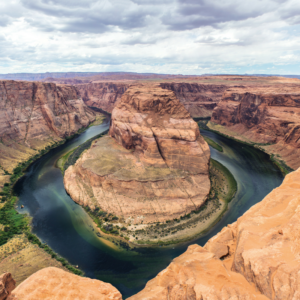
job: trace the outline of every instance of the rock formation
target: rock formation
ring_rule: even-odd
[[[174,82],[170,83],[161,83],[160,85],[162,88],[174,91],[176,96],[184,105],[193,118],[206,117],[211,117],[212,111],[221,100],[223,92],[229,87],[225,85],[215,84],[187,83],[182,82]]]
[[[102,300],[121,300],[122,297],[119,291],[110,284],[97,280],[95,280],[78,276],[54,267],[50,267],[39,271],[27,279],[18,286],[8,298],[7,300],[42,300],[40,299],[49,300],[61,300],[72,299],[89,300],[93,299]]]
[[[51,83],[7,81],[0,81],[0,135],[1,139],[0,150],[0,166],[5,170],[10,172],[17,166],[19,162],[26,160],[37,153],[37,151],[55,142],[73,134],[81,128],[86,126],[95,119],[95,113],[85,105],[76,89],[72,86],[58,85]]]
[[[260,294],[242,275],[226,269],[223,263],[212,253],[197,245],[191,245],[184,254],[174,259],[170,265],[153,279],[148,282],[146,286],[142,291],[127,300],[207,300],[267,300],[268,298]]]
[[[233,224],[226,227],[218,234],[207,242],[203,249],[199,246],[190,246],[186,252],[172,262],[167,269],[163,271],[146,285],[145,289],[136,295],[129,298],[130,300],[147,299],[151,300],[176,299],[186,300],[195,299],[209,300],[214,299],[263,299],[286,300],[299,299],[300,291],[299,279],[300,267],[299,257],[300,247],[299,241],[300,227],[300,169],[287,175],[282,185],[274,190],[262,201],[251,208]]]
[[[191,119],[189,114],[172,92],[153,85],[136,85],[129,88],[113,110],[109,136],[96,140],[88,151],[84,152],[75,165],[71,166],[66,170],[64,178],[65,188],[75,202],[90,207],[93,211],[97,208],[118,216],[122,222],[134,224],[161,222],[179,217],[199,208],[205,201],[210,190],[210,184],[208,172],[210,153],[209,147],[200,134],[197,124]]]
[[[1,275],[0,276],[0,300],[6,300],[7,298],[11,293],[14,290],[16,282],[15,281],[12,277],[10,273],[5,273]]]
[[[76,87],[87,106],[99,108],[107,112],[111,113],[116,102],[121,99],[122,96],[130,84],[127,83],[109,82],[93,82],[95,83],[81,84],[77,84]]]
[[[294,169],[300,167],[300,86],[298,85],[282,85],[251,88],[231,88],[224,92],[222,100],[214,110],[211,121],[216,124],[224,126],[228,129],[227,135],[232,135],[238,138],[244,138],[251,142],[262,144],[267,152],[271,153],[278,154],[285,160],[288,165]]]

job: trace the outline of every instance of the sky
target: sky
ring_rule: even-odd
[[[300,74],[300,0],[109,0],[0,0],[0,73],[37,72],[115,72],[119,71],[147,73],[182,74],[198,75],[205,74]]]

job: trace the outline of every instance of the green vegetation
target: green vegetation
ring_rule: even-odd
[[[286,164],[284,161],[277,158],[276,159],[273,153],[270,157],[274,164],[278,165],[277,166],[281,171],[284,176],[290,173],[291,172],[295,171],[294,170],[288,166]]]
[[[205,136],[203,136],[204,140],[212,147],[218,151],[221,152],[223,152],[223,148],[217,143],[211,139]]]

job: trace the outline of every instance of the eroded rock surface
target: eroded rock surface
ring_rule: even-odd
[[[190,246],[186,252],[177,258],[155,278],[147,283],[146,288],[136,295],[129,298],[130,300],[147,299],[151,300],[172,299],[259,299],[292,300],[300,298],[300,286],[299,282],[300,264],[299,258],[300,248],[299,240],[300,228],[300,168],[286,176],[282,185],[274,190],[259,203],[255,205],[250,209],[234,223],[226,227],[218,234],[209,240],[203,248],[196,245]]]
[[[144,289],[139,293],[127,299],[129,300],[204,300],[233,300],[267,300],[268,298],[262,295],[241,275],[226,269],[222,262],[213,253],[209,252],[197,245],[191,245],[184,254],[174,259],[172,263],[164,270],[158,274],[155,278],[149,281]]]
[[[270,144],[263,147],[270,153],[279,154],[291,168],[296,169],[300,166],[300,85],[287,85],[270,86],[251,88],[231,88],[224,92],[223,99],[214,110],[211,121],[226,127],[229,130],[228,135],[234,135],[238,138],[240,136],[256,143],[265,144]]]
[[[111,113],[113,109],[116,102],[119,101],[126,90],[130,85],[125,83],[111,82],[94,82],[86,84],[77,84],[76,87],[87,106],[99,108],[107,112]]]
[[[118,216],[122,222],[134,224],[147,224],[153,222],[160,222],[180,217],[200,207],[205,201],[210,190],[210,184],[208,171],[210,155],[209,147],[200,134],[198,127],[184,107],[171,91],[165,90],[156,85],[137,85],[129,88],[113,111],[109,133],[111,137],[100,138],[93,143],[91,148],[82,155],[75,165],[68,168],[65,173],[64,180],[65,188],[75,202],[87,206],[94,210],[98,208],[104,211]]]
[[[221,101],[223,92],[228,88],[228,86],[219,84],[209,84],[177,82],[171,83],[161,83],[160,85],[162,88],[174,91],[176,96],[184,105],[187,110],[193,118],[197,118],[201,117],[203,118],[207,117],[211,117],[213,109],[215,108],[217,104]]]
[[[12,277],[11,273],[5,273],[1,275],[0,276],[0,300],[6,300],[7,298],[15,288],[16,283],[14,279]]]
[[[8,300],[42,300],[40,299],[49,300],[63,300],[70,299],[90,300],[94,299],[101,300],[122,300],[122,297],[119,291],[110,284],[97,280],[81,277],[54,267],[50,267],[41,270],[32,275],[18,286],[9,297]]]
[[[1,139],[0,150],[0,164],[3,169],[10,172],[21,162],[36,154],[38,150],[59,140],[75,133],[81,128],[86,126],[95,119],[95,113],[86,106],[75,88],[71,86],[62,85],[58,85],[51,83],[28,82],[4,80],[0,82],[0,135]]]

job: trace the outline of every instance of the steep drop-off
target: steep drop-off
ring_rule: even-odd
[[[1,139],[0,150],[0,165],[3,170],[10,172],[21,162],[38,153],[38,151],[62,139],[75,133],[83,127],[85,127],[95,119],[95,113],[85,105],[75,87],[50,83],[15,81],[0,81],[0,135]]]
[[[111,113],[113,109],[116,102],[121,99],[122,95],[124,94],[126,90],[130,85],[125,83],[109,82],[110,83],[104,82],[93,82],[95,83],[81,84],[77,84],[76,87],[87,106],[99,108],[107,112]]]
[[[222,231],[208,241],[203,248],[197,245],[190,246],[187,251],[173,261],[168,267],[147,283],[146,287],[139,293],[129,298],[131,300],[210,300],[214,299],[229,300],[262,300],[266,299],[279,300],[292,300],[299,299],[300,291],[299,279],[300,265],[299,261],[300,199],[300,169],[286,176],[281,186],[275,189],[259,203],[251,208],[233,224],[224,227]],[[45,294],[58,297],[72,293],[77,287],[81,288],[81,299],[88,299],[88,292],[92,291],[97,299],[103,297],[103,294],[112,296],[104,299],[121,299],[116,290],[96,280],[83,282],[79,279],[62,271],[52,273],[45,269],[32,276],[19,286],[12,294],[23,295]],[[39,278],[39,273],[44,271],[43,276]],[[98,287],[96,291],[90,287]]]
[[[282,185],[274,190],[261,202],[251,208],[233,224],[226,227],[218,234],[207,242],[204,248],[196,245],[190,246],[186,252],[172,262],[168,268],[159,273],[157,277],[147,283],[146,288],[136,295],[129,298],[131,300],[171,300],[175,299],[188,300],[195,300],[200,299],[204,300],[217,299],[227,300],[232,299],[263,299],[286,300],[298,299],[300,294],[299,276],[300,268],[299,258],[300,198],[300,168],[297,171],[287,175]]]
[[[202,117],[202,118],[211,117],[212,111],[221,100],[223,92],[229,87],[225,85],[210,84],[175,82],[171,83],[161,83],[160,86],[165,89],[173,91],[178,99],[182,102],[185,107],[189,112],[193,118],[197,118]]]
[[[252,142],[261,144],[267,152],[280,155],[283,160],[293,169],[300,167],[300,89],[299,85],[279,86],[254,88],[231,88],[224,92],[222,100],[214,110],[211,121],[211,128],[219,130],[229,135]],[[214,123],[225,127],[225,131],[215,126]]]
[[[64,178],[65,188],[74,201],[93,210],[99,210],[116,216],[120,223],[117,225],[140,224],[140,230],[146,230],[147,224],[169,220],[180,217],[200,208],[206,200],[210,190],[210,184],[208,171],[210,155],[209,147],[200,134],[198,127],[184,107],[172,92],[153,85],[136,85],[129,88],[113,110],[110,129],[110,135],[96,140],[88,151],[84,152],[75,165],[71,166],[66,170]]]

